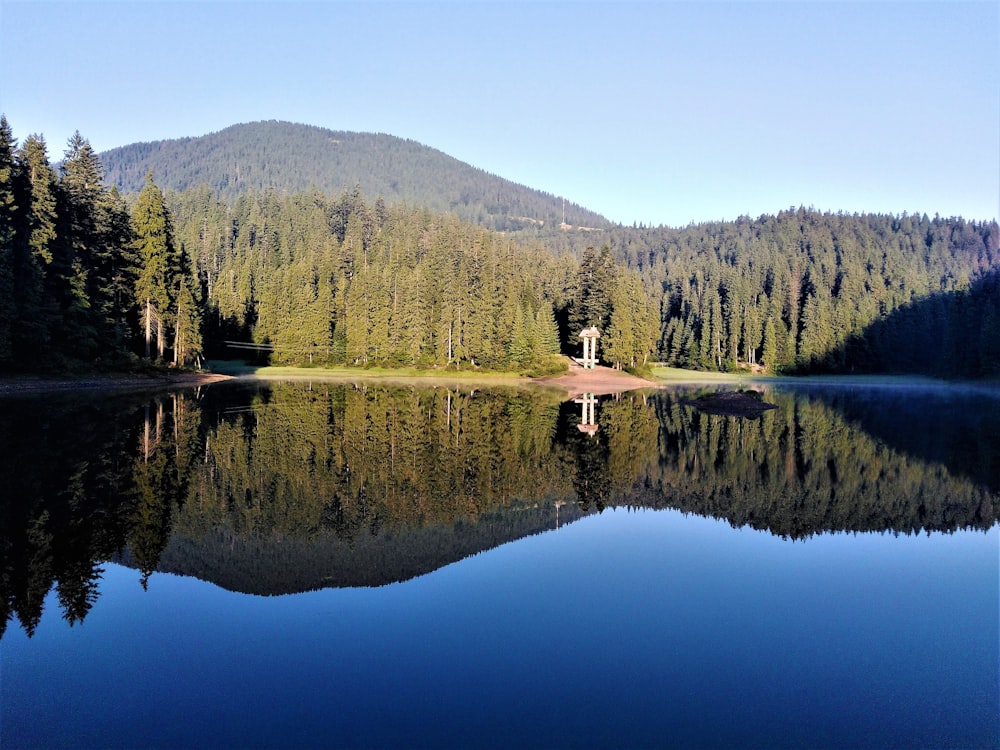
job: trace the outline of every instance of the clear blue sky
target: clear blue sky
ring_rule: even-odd
[[[133,142],[201,135],[241,122],[276,118],[342,130],[382,132],[422,142],[492,173],[568,198],[622,223],[684,225],[691,222],[759,215],[801,205],[834,211],[960,215],[974,219],[997,219],[1000,205],[1000,3],[628,2],[145,2],[61,2],[0,0],[0,105],[19,139],[33,132],[45,135],[53,162],[62,156],[66,140],[77,129],[98,151]]]

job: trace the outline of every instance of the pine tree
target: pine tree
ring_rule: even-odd
[[[137,266],[135,286],[135,298],[144,332],[145,357],[151,357],[151,342],[153,335],[157,337],[158,355],[162,360],[166,346],[166,320],[172,309],[174,285],[171,270],[171,264],[176,255],[170,218],[161,190],[157,187],[150,172],[146,179],[146,184],[138,196],[132,212],[132,225]]]
[[[654,347],[659,331],[655,316],[639,275],[633,271],[620,274],[614,286],[612,300],[613,307],[609,327],[603,341],[603,359],[612,363],[618,369],[645,364]]]
[[[114,187],[106,193],[102,202],[102,233],[105,250],[103,261],[105,266],[102,270],[106,290],[101,296],[103,314],[106,322],[111,328],[115,348],[120,352],[125,352],[132,332],[128,316],[135,311],[135,276],[138,265],[134,247],[130,214],[126,202]]]
[[[173,361],[175,366],[185,366],[193,362],[199,364],[202,353],[202,343],[200,306],[195,290],[194,277],[190,270],[190,265],[182,245],[178,252],[179,268],[173,279],[175,288],[173,316],[174,338],[174,357]]]
[[[98,157],[86,139],[76,132],[69,140],[60,170],[58,224],[60,262],[55,269],[67,282],[61,308],[61,347],[73,357],[86,360],[94,358],[106,346],[108,330],[104,316],[111,285],[107,275],[107,249],[101,234],[100,216],[103,197],[102,170]]]
[[[0,116],[0,367],[10,364],[14,357],[14,342],[16,334],[17,312],[15,301],[15,230],[17,205],[15,194],[15,153],[16,143],[13,137],[13,132],[7,121],[5,116]]]
[[[602,330],[609,326],[612,308],[611,297],[617,273],[615,265],[610,253],[610,249],[606,244],[599,253],[592,247],[586,248],[577,277],[572,310],[570,318],[571,334],[575,335],[585,328],[595,326]]]
[[[535,317],[535,337],[538,343],[537,355],[559,355],[559,348],[558,330],[551,301],[546,300],[541,303]]]
[[[15,341],[18,358],[30,367],[36,364],[40,355],[49,345],[59,312],[59,290],[62,280],[57,275],[53,266],[57,221],[57,186],[55,174],[49,165],[45,141],[39,136],[30,134],[17,153],[19,202],[23,207],[20,218],[16,265],[16,301],[20,323]]]
[[[768,316],[764,325],[762,349],[762,364],[772,373],[777,372],[777,357],[778,345],[776,329],[773,317]]]

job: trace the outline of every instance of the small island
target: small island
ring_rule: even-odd
[[[763,401],[761,393],[753,390],[741,390],[737,391],[719,392],[702,395],[692,400],[682,401],[684,405],[692,406],[703,412],[716,415],[756,418],[766,411],[777,408],[776,405]]]

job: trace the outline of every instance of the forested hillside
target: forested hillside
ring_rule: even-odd
[[[614,265],[607,251],[601,255],[600,286],[587,283],[592,265],[565,254],[558,257],[543,245],[521,245],[506,235],[422,208],[366,202],[358,189],[330,197],[318,191],[281,195],[273,191],[241,194],[230,206],[206,187],[164,195],[150,173],[130,206],[117,190],[102,183],[103,166],[85,139],[75,134],[57,171],[49,164],[45,140],[32,135],[19,148],[5,119],[0,140],[0,210],[5,211],[0,249],[0,357],[0,369],[11,371],[57,370],[80,364],[99,369],[136,365],[138,359],[183,365],[199,362],[203,351],[222,356],[261,352],[276,362],[307,364],[446,366],[540,373],[564,367],[557,352],[575,341],[566,326],[596,323],[617,328],[606,349],[622,365],[638,364],[652,352],[656,340],[655,301],[643,294],[638,274]]]
[[[18,147],[3,119],[0,149],[0,369],[11,371],[53,370],[77,363],[100,369],[153,361],[183,365],[210,358],[248,354],[277,363],[476,368],[539,374],[558,366],[558,353],[579,353],[578,331],[593,324],[601,328],[600,357],[609,366],[637,368],[654,358],[682,367],[762,373],[855,372],[919,373],[954,378],[1000,375],[1000,230],[997,223],[912,215],[833,214],[799,208],[768,216],[674,228],[607,227],[595,233],[499,232],[429,206],[372,198],[357,187],[344,191],[249,189],[229,196],[206,184],[161,192],[158,173],[146,172],[140,193],[126,197],[102,181],[105,166],[79,133],[71,139],[57,171],[49,163],[45,141],[33,135]]]
[[[574,226],[605,227],[609,222],[600,215],[546,193],[517,184],[464,163],[433,148],[386,134],[333,131],[308,125],[271,121],[236,125],[206,136],[128,145],[102,153],[107,182],[124,194],[137,194],[149,169],[164,190],[183,191],[206,185],[228,203],[245,193],[271,191],[285,195],[314,190],[330,195],[357,188],[372,199],[380,197],[389,204],[405,202],[412,207],[422,207],[438,213],[454,213],[465,221],[500,230],[557,229],[563,220]]]
[[[771,372],[907,372],[949,377],[1000,374],[1000,230],[996,222],[972,222],[959,218],[824,213],[800,208],[754,219],[694,225],[680,229],[614,230],[606,234],[616,257],[641,273],[651,293],[660,300],[659,356],[669,364],[702,369],[761,369]]]
[[[483,191],[460,188],[461,200],[454,199],[454,173],[445,168],[419,169],[408,165],[453,163],[448,157],[410,142],[383,136],[343,134],[284,123],[259,123],[231,128],[206,138],[125,147],[121,164],[131,170],[130,182],[121,177],[124,166],[109,173],[123,188],[134,189],[141,165],[163,164],[162,183],[184,192],[216,164],[230,164],[227,176],[202,180],[214,187],[199,193],[201,202],[214,197],[248,225],[247,201],[280,201],[276,193],[253,189],[276,185],[286,190],[332,184],[315,175],[344,175],[362,162],[348,164],[347,155],[374,154],[386,170],[355,181],[363,196],[400,196],[433,212],[452,211],[477,224],[515,229],[520,242],[543,244],[550,252],[582,255],[586,246],[609,246],[614,260],[641,272],[648,297],[658,309],[655,356],[671,365],[703,369],[778,372],[917,372],[944,377],[992,375],[1000,371],[1000,235],[996,223],[975,223],[952,217],[829,214],[801,208],[752,219],[693,225],[679,229],[611,227],[594,215],[567,214],[570,223],[592,223],[603,231],[585,234],[541,232],[535,223],[497,223],[497,214],[542,217],[551,229],[561,208],[553,201],[529,209],[527,204],[482,203],[486,210],[458,210]],[[565,294],[552,296],[565,348],[569,348],[569,311]],[[615,354],[613,336],[610,361],[635,364],[634,344],[624,357]],[[182,215],[191,198],[176,192],[170,201]],[[234,147],[248,160],[236,181]],[[424,185],[418,192],[402,195],[402,184]],[[441,188],[453,195],[444,203],[432,194]],[[566,275],[548,284],[568,290]],[[607,306],[596,322],[611,325]],[[263,155],[271,152],[284,155],[280,163]],[[298,183],[285,175],[286,169],[302,178]],[[202,153],[195,168],[191,153]],[[599,280],[610,293],[611,280]],[[638,296],[634,288],[619,294]],[[172,171],[186,176],[174,181]]]
[[[609,252],[586,251],[582,262],[568,254],[556,255],[543,245],[524,245],[506,236],[458,221],[455,217],[376,201],[370,206],[356,190],[331,199],[318,192],[281,197],[271,192],[243,195],[229,207],[204,188],[168,196],[177,228],[177,238],[194,259],[203,286],[206,342],[216,355],[233,354],[231,342],[254,342],[277,363],[478,367],[534,372],[562,348],[573,351],[579,329],[595,323],[607,331],[604,351],[609,360],[625,366],[640,365],[653,350],[658,333],[655,299],[645,292],[638,274],[613,263]]]

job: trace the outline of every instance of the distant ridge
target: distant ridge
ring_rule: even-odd
[[[388,203],[402,202],[437,212],[453,212],[464,220],[499,230],[558,229],[563,221],[571,227],[605,228],[611,225],[605,217],[548,193],[523,186],[460,161],[436,149],[409,140],[385,134],[336,131],[308,125],[279,121],[265,121],[235,125],[204,136],[131,144],[100,153],[108,184],[127,194],[138,193],[150,168],[163,189],[181,191],[205,185],[230,202],[243,193],[270,190],[291,193],[316,189],[329,195],[358,188],[368,200],[382,197]]]

